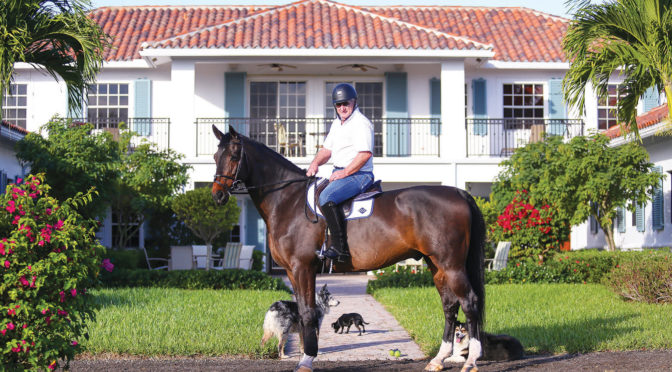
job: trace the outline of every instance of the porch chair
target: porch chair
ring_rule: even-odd
[[[239,263],[239,268],[246,270],[251,270],[253,261],[252,259],[253,253],[255,246],[253,245],[243,245],[240,252]]]
[[[493,271],[498,271],[502,269],[506,268],[507,264],[509,251],[511,246],[511,242],[502,241],[498,243],[495,253],[494,259],[484,259],[487,264],[487,269]]]
[[[283,124],[278,123],[274,125],[277,133],[277,152],[285,156],[289,156],[290,155],[295,156],[299,155],[301,147],[299,143],[291,142],[289,140],[289,136],[285,127]]]
[[[192,246],[188,245],[186,246],[171,246],[171,257],[169,263],[169,270],[190,270],[194,268],[193,253]]]
[[[149,257],[145,247],[141,247],[144,253],[148,267],[149,270],[156,270],[167,269],[169,268],[170,260],[165,258],[151,258]],[[152,262],[163,262],[166,264],[164,265],[159,266],[155,267],[152,267]]]
[[[399,262],[395,265],[395,269],[397,269],[401,266],[402,267],[410,267],[415,268],[416,272],[418,272],[424,267],[424,263],[422,259],[418,260],[413,258],[409,258],[407,259]]]
[[[206,269],[207,251],[207,245],[192,245],[193,253],[194,267],[197,269]],[[218,260],[219,256],[211,252],[210,257],[210,261],[209,265],[211,269],[214,265],[214,261]]]
[[[224,250],[223,257],[219,261],[219,265],[212,266],[212,269],[218,270],[227,269],[232,269],[239,268],[239,260],[242,247],[242,243],[234,242],[228,242]]]

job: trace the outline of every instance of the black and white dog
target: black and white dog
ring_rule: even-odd
[[[514,337],[507,335],[495,335],[484,332],[483,360],[516,360],[523,358],[524,350],[522,344]],[[469,350],[469,337],[468,332],[464,323],[458,322],[456,325],[453,344],[453,351],[451,356],[443,362],[461,363],[465,363]]]
[[[342,315],[338,318],[336,322],[332,323],[332,327],[337,334],[340,328],[341,335],[346,327],[347,327],[346,333],[349,333],[349,330],[352,325],[356,326],[359,332],[359,336],[363,335],[361,331],[366,332],[364,325],[370,323],[365,322],[360,314],[356,313],[347,313]]]
[[[273,335],[278,339],[278,352],[280,358],[286,358],[284,350],[288,337],[290,333],[298,333],[300,318],[298,310],[298,304],[293,301],[276,301],[270,307],[265,316],[263,326],[264,334],[261,343],[262,347]],[[316,295],[316,313],[318,321],[318,337],[320,327],[325,314],[328,313],[331,306],[337,306],[340,302],[332,297],[325,284],[321,290]],[[302,337],[300,347],[302,353],[303,351]]]

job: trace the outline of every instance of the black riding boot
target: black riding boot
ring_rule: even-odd
[[[342,258],[350,255],[348,250],[346,232],[346,225],[344,216],[341,208],[333,202],[328,202],[320,208],[326,220],[329,231],[331,236],[329,249],[328,247],[325,251],[323,256],[340,261]]]

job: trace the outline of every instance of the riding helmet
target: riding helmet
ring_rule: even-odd
[[[337,85],[333,90],[332,95],[332,101],[334,105],[338,103],[347,101],[351,99],[357,99],[357,93],[355,89],[352,85],[346,83],[342,83]]]

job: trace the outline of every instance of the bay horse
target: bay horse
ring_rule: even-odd
[[[465,191],[449,186],[418,186],[404,189],[388,191],[376,197],[372,215],[367,218],[347,221],[347,236],[351,257],[342,262],[333,262],[334,272],[370,271],[389,266],[408,258],[425,258],[440,296],[445,317],[445,324],[440,349],[424,370],[437,371],[443,369],[443,360],[451,354],[456,319],[459,305],[465,314],[470,338],[469,355],[462,369],[477,371],[476,361],[481,355],[481,335],[484,317],[485,298],[484,281],[484,257],[485,223],[475,200]],[[231,127],[226,135],[213,125],[212,129],[219,143],[214,159],[216,163],[216,173],[212,188],[213,199],[221,206],[227,202],[232,188],[244,183],[254,204],[267,225],[267,243],[274,261],[285,269],[294,291],[299,308],[301,329],[299,333],[304,345],[304,355],[295,370],[312,372],[312,362],[318,351],[315,287],[316,275],[322,264],[316,254],[326,237],[324,220],[310,221],[305,211],[307,178],[304,171],[282,156],[264,145],[238,133]]]

